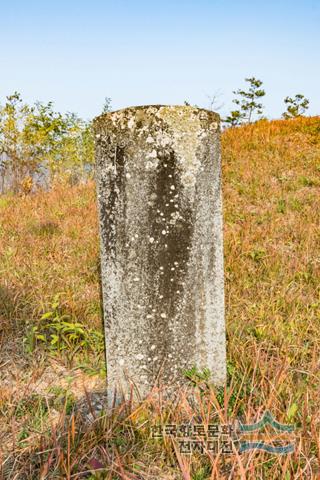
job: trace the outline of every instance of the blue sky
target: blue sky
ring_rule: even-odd
[[[264,99],[265,113],[270,118],[279,117],[284,110],[283,99],[286,95],[305,94],[310,100],[309,114],[320,114],[319,82],[320,76],[320,0],[283,0],[273,1],[217,0],[107,1],[57,0],[49,2],[12,0],[8,2],[0,2],[1,25],[0,30],[0,101],[15,90],[19,91],[27,101],[54,101],[56,109],[63,111],[75,111],[86,119],[100,113],[105,96],[111,97],[114,109],[143,104],[181,104],[185,100],[203,107],[209,107],[208,95],[219,94],[218,103],[225,104],[219,112],[223,115],[232,109],[232,91],[244,85],[244,78],[253,75],[263,80],[267,95]]]

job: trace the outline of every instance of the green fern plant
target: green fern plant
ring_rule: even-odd
[[[104,343],[103,334],[95,329],[91,329],[79,322],[74,320],[70,315],[62,313],[59,293],[54,297],[49,310],[41,315],[38,325],[32,326],[28,331],[24,340],[26,350],[30,353],[34,351],[36,347],[41,346],[53,353],[64,353],[70,362],[77,352],[85,350],[90,350],[96,353],[100,353],[104,347]]]

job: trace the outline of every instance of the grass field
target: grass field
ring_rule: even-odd
[[[134,407],[129,401],[110,416],[102,416],[88,426],[80,415],[72,414],[77,400],[84,397],[90,409],[90,391],[103,390],[105,383],[100,301],[98,236],[95,188],[93,183],[71,187],[63,182],[53,186],[52,190],[21,197],[7,196],[0,198],[0,333],[1,345],[0,368],[0,441],[2,453],[2,478],[23,479],[194,479],[316,479],[320,477],[320,137],[320,117],[311,117],[285,121],[261,121],[255,124],[226,130],[222,135],[226,303],[228,347],[228,384],[224,390],[209,387],[204,379],[195,379],[194,391],[198,401],[191,403],[186,395],[176,406],[164,401],[160,395]],[[231,455],[181,455],[171,439],[157,440],[150,438],[150,427],[157,422],[177,423],[199,418],[205,423],[216,421],[227,423],[239,418],[246,423],[257,421],[269,409],[279,422],[295,425],[295,452],[286,456],[261,452],[235,453]]]

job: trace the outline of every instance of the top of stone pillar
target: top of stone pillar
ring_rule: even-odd
[[[159,155],[167,155],[171,149],[175,151],[180,164],[182,185],[190,191],[195,186],[196,176],[201,164],[199,148],[220,130],[220,116],[212,111],[191,106],[159,105],[146,105],[127,108],[103,114],[94,119],[94,129],[98,142],[100,137],[109,145],[114,142],[121,148],[126,148],[129,155],[145,152],[140,158],[146,158],[148,162],[143,166],[147,170],[152,170],[157,167]]]
[[[220,117],[218,113],[202,108],[184,105],[144,105],[140,106],[133,106],[102,114],[94,118],[94,128],[97,129],[105,124],[106,120],[111,117],[119,118],[122,117],[124,119],[140,111],[141,115],[148,114],[157,114],[158,112],[162,112],[169,116],[171,111],[173,115],[185,116],[186,115],[201,115],[206,118],[212,122],[220,123]]]

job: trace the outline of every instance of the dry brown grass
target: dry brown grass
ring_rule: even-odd
[[[4,299],[0,306],[1,328],[6,336],[21,330],[27,321],[37,321],[41,313],[49,308],[55,294],[60,293],[63,309],[76,318],[86,319],[87,323],[94,326],[101,325],[98,274],[99,261],[98,252],[97,217],[94,186],[91,184],[74,188],[63,183],[55,186],[49,193],[43,192],[33,195],[17,197],[4,197],[0,199],[1,225],[0,249],[1,255],[1,284],[0,299]]]
[[[41,409],[41,398],[47,398],[44,393],[35,400],[29,390],[27,397],[33,417],[43,416],[41,425],[30,425],[30,411],[21,415],[22,420],[15,423],[15,448],[4,467],[21,475],[3,478],[90,478],[79,473],[100,468],[100,473],[91,473],[91,478],[125,479],[172,478],[201,480],[208,479],[279,479],[320,478],[319,352],[320,344],[320,117],[285,121],[261,121],[254,125],[231,129],[223,133],[223,154],[226,303],[228,338],[228,385],[224,392],[210,388],[191,406],[186,398],[175,406],[153,399],[135,407],[128,402],[110,417],[99,418],[91,428],[81,426],[80,420],[65,422],[64,409],[60,409],[60,418],[50,427],[48,409]],[[61,311],[79,322],[100,328],[100,307],[98,276],[98,237],[94,184],[76,187],[56,185],[51,192],[21,197],[4,197],[0,199],[0,308],[3,370],[0,409],[10,426],[21,407],[23,385],[39,367],[28,360],[10,383],[7,369],[28,357],[21,347],[27,323],[31,326],[39,322],[40,315],[48,310],[55,294],[61,292]],[[295,423],[296,450],[292,455],[276,456],[265,453],[249,453],[227,456],[181,456],[169,440],[158,442],[150,440],[150,425],[159,422],[176,422],[197,416],[232,421],[237,417],[249,423],[256,420],[269,408],[280,422]],[[49,355],[40,348],[44,369]],[[35,350],[33,357],[41,355]],[[21,437],[23,427],[26,435]]]

